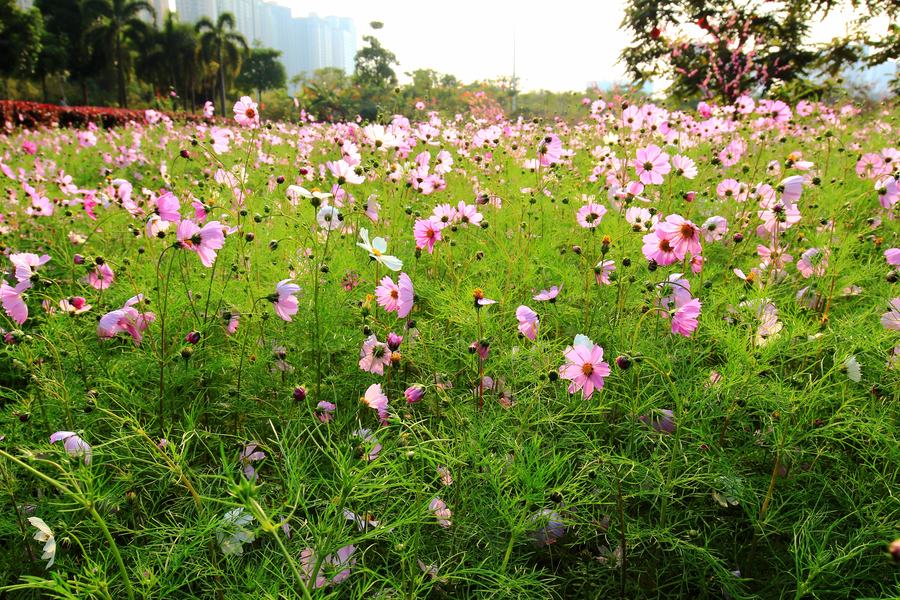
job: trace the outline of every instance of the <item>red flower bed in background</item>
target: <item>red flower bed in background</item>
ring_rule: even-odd
[[[54,126],[65,127],[84,127],[91,123],[104,127],[120,126],[132,121],[143,123],[147,121],[145,109],[127,109],[108,107],[76,106],[64,106],[21,101],[0,100],[0,122],[6,127],[50,127]],[[165,113],[157,111],[176,121],[190,121],[197,122],[208,121],[203,116],[186,113]]]

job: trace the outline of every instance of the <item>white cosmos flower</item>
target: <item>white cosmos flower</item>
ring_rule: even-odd
[[[320,227],[332,231],[341,227],[342,225],[342,218],[338,209],[328,204],[324,204],[317,213],[317,221]]]
[[[53,532],[41,518],[37,517],[29,517],[30,524],[39,530],[34,534],[33,539],[44,543],[42,559],[50,559],[46,566],[49,569],[53,564],[55,560],[56,544]]]
[[[387,248],[387,244],[385,239],[381,237],[376,237],[370,243],[368,230],[365,228],[360,228],[360,236],[363,241],[356,244],[367,251],[371,257],[392,271],[400,271],[403,266],[403,261],[394,256],[386,255]]]
[[[846,370],[847,375],[850,380],[857,383],[861,381],[861,367],[855,355],[851,355],[844,363],[844,367]]]
[[[291,203],[295,205],[298,203],[300,198],[310,199],[315,198],[321,201],[324,201],[332,197],[332,194],[318,191],[316,190],[310,191],[303,187],[298,185],[289,185],[286,191],[286,194]]]

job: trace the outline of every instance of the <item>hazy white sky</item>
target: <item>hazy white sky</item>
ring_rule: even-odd
[[[523,90],[583,91],[590,81],[622,80],[625,69],[617,63],[619,53],[628,43],[628,36],[619,29],[623,14],[623,0],[517,0],[342,0],[271,0],[292,9],[294,16],[304,16],[312,12],[322,16],[334,15],[354,18],[360,36],[373,32],[367,23],[376,19],[385,25],[377,34],[384,46],[393,51],[399,59],[398,75],[419,68],[430,68],[455,75],[465,82],[512,74],[514,39],[516,70]],[[842,34],[852,10],[832,14],[813,28],[813,38],[821,40]]]

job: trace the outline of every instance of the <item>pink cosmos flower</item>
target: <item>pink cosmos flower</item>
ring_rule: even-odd
[[[882,315],[880,321],[883,326],[887,329],[900,331],[900,298],[894,298],[889,303],[890,310]]]
[[[92,447],[88,444],[74,432],[68,431],[57,431],[50,436],[50,443],[52,444],[63,440],[63,445],[67,453],[71,456],[83,456],[85,465],[91,464],[92,452]]]
[[[234,105],[233,109],[235,121],[240,125],[244,127],[252,127],[259,124],[259,120],[258,105],[248,96],[242,96]]]
[[[656,232],[663,232],[667,237],[678,260],[684,259],[688,252],[693,255],[701,254],[700,233],[700,229],[693,223],[676,214],[668,215],[665,221],[658,224],[656,228]]]
[[[45,254],[40,256],[32,253],[14,253],[9,256],[10,262],[14,265],[15,269],[14,274],[18,282],[30,280],[36,268],[45,264],[51,260],[50,256]]]
[[[698,174],[698,170],[694,161],[689,157],[681,155],[674,155],[672,158],[672,165],[674,166],[676,174],[684,177],[687,179],[694,179]]]
[[[463,226],[470,224],[477,226],[483,221],[483,215],[479,213],[476,205],[467,205],[464,201],[460,201],[457,206],[456,211],[456,217],[460,224]]]
[[[519,323],[518,328],[519,332],[533,342],[537,335],[537,329],[539,322],[537,314],[531,309],[524,305],[520,305],[516,311],[516,316]]]
[[[576,214],[577,221],[582,228],[595,229],[600,223],[607,210],[604,206],[590,201],[589,203],[581,207]]]
[[[659,265],[664,266],[672,264],[679,259],[674,250],[674,246],[670,241],[668,234],[657,228],[655,231],[648,234],[643,237],[643,243],[642,252],[647,260],[656,262]]]
[[[176,234],[180,247],[196,252],[200,258],[203,265],[210,268],[216,259],[217,251],[224,246],[225,234],[225,227],[217,221],[212,221],[200,227],[192,221],[185,219],[179,223]]]
[[[616,270],[615,262],[612,260],[606,259],[600,261],[594,268],[595,279],[598,285],[610,285],[612,282],[609,275]]]
[[[441,231],[441,227],[436,223],[429,219],[418,219],[414,226],[414,235],[417,249],[423,249],[427,248],[429,254],[433,253],[433,249],[436,242],[442,240]]]
[[[364,340],[360,353],[359,368],[364,371],[383,376],[385,367],[391,365],[391,354],[385,344],[378,341],[374,333]]]
[[[707,242],[711,242],[721,240],[727,232],[727,221],[724,217],[718,216],[714,216],[709,218],[702,224],[701,229],[704,238]]]
[[[333,414],[336,409],[336,405],[326,401],[321,401],[317,404],[316,415],[320,422],[325,423],[331,422],[335,416]]]
[[[405,273],[401,273],[398,279],[399,285],[394,283],[392,279],[388,276],[382,277],[381,284],[376,288],[375,293],[378,304],[382,306],[387,312],[397,312],[399,318],[404,318],[408,315],[412,308],[414,303],[414,292],[411,280]]]
[[[900,248],[891,248],[884,251],[884,255],[888,265],[896,267],[900,267]]]
[[[365,178],[361,175],[356,173],[355,167],[342,159],[343,160],[332,161],[326,162],[326,166],[333,176],[337,178],[339,186],[345,183],[356,184],[362,184]]]
[[[280,281],[276,286],[276,291],[270,298],[274,305],[275,311],[278,316],[285,321],[292,321],[291,317],[297,313],[299,308],[298,301],[294,294],[300,292],[300,286],[290,282],[293,280],[289,278]]]
[[[214,116],[214,105],[211,101],[207,100],[204,104],[203,109],[203,114],[205,118],[210,119]]]
[[[143,300],[143,295],[139,294],[127,300],[122,308],[105,314],[98,323],[97,332],[100,338],[111,338],[121,333],[126,333],[131,336],[136,346],[142,342],[142,334],[156,318],[152,312],[140,312],[134,307]]]
[[[797,175],[793,175],[782,180],[778,186],[778,190],[781,191],[781,198],[783,202],[792,204],[797,202],[799,200],[803,190],[803,184],[804,180],[803,176]]]
[[[537,301],[546,301],[555,302],[556,299],[561,289],[560,287],[553,285],[550,289],[546,290],[542,290],[537,294],[533,296],[533,299]]]
[[[809,278],[813,276],[820,276],[824,275],[828,264],[828,252],[823,252],[817,248],[810,248],[803,253],[797,263],[798,270],[804,278]]]
[[[163,221],[176,222],[180,220],[180,203],[178,198],[170,191],[166,191],[156,199],[156,212]]]
[[[603,388],[604,378],[610,374],[610,366],[603,359],[603,348],[583,336],[576,337],[574,345],[566,348],[564,355],[568,362],[559,369],[560,377],[573,382],[569,385],[568,392],[573,394],[580,390],[584,398],[589,400],[595,389],[599,390]]]
[[[28,308],[22,296],[26,290],[30,288],[32,284],[30,280],[25,280],[17,283],[15,287],[9,286],[5,280],[0,283],[0,303],[7,314],[11,319],[19,325],[21,325],[28,319]]]
[[[381,384],[372,384],[367,389],[361,400],[370,408],[376,410],[380,421],[385,426],[388,421],[388,397],[383,393]]]
[[[646,185],[658,185],[662,183],[665,175],[671,171],[671,167],[668,154],[664,153],[660,147],[651,144],[645,148],[637,150],[635,168],[637,174],[641,182]]]
[[[559,162],[563,153],[562,143],[558,136],[551,134],[544,137],[538,148],[538,152],[541,166],[547,166]]]
[[[94,288],[100,290],[108,289],[114,280],[114,273],[107,263],[103,263],[98,265],[88,273],[88,283]]]
[[[676,303],[676,309],[672,315],[671,324],[671,329],[672,333],[680,334],[685,337],[690,337],[692,333],[696,330],[701,309],[701,302],[695,298],[680,304]]]

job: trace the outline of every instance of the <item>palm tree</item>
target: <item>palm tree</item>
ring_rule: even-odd
[[[89,0],[88,9],[100,18],[93,28],[97,36],[107,44],[107,48],[111,48],[113,52],[113,60],[116,68],[119,103],[120,107],[127,107],[126,70],[131,58],[126,45],[129,40],[133,40],[143,34],[146,38],[147,23],[139,17],[143,11],[155,16],[154,7],[144,0]]]
[[[230,66],[233,71],[239,70],[242,57],[248,53],[249,49],[246,41],[242,35],[235,31],[235,17],[229,13],[222,13],[214,23],[207,18],[200,19],[195,26],[200,36],[200,44],[201,52],[206,59],[216,61],[218,65],[218,72],[221,116],[226,114],[225,99],[225,79],[226,65]]]
[[[147,38],[141,42],[141,51],[136,61],[136,68],[141,77],[146,81],[153,83],[157,91],[172,88],[176,90],[181,98],[185,109],[194,108],[194,97],[198,76],[198,60],[199,40],[194,28],[189,25],[179,23],[172,13],[169,13],[161,29],[149,29]]]

